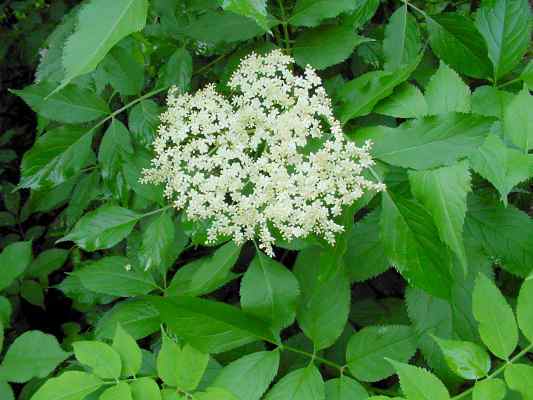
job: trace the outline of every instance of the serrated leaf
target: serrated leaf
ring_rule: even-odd
[[[178,362],[181,350],[178,344],[164,332],[162,332],[162,342],[160,350],[157,356],[157,374],[166,385],[173,387],[177,387]]]
[[[367,382],[376,382],[386,378],[393,374],[394,370],[391,365],[386,359],[388,358],[403,362],[407,362],[414,354],[416,350],[416,334],[409,326],[391,325],[389,326],[376,326],[366,327],[354,334],[350,339],[348,343],[346,357],[348,367],[353,375],[359,380]]]
[[[211,256],[198,259],[191,262],[180,268],[176,273],[166,291],[167,296],[200,296],[211,292],[218,288],[229,280],[234,279],[235,275],[230,272],[237,261],[242,248],[231,241],[218,248]]]
[[[32,241],[27,241],[25,242],[17,242],[7,245],[0,254],[0,264],[2,268],[0,275],[0,291],[10,286],[17,278],[21,276],[32,261]]]
[[[160,107],[153,100],[147,99],[149,100],[142,100],[133,107],[131,109],[128,115],[128,126],[135,140],[140,144],[145,147],[151,146],[160,121],[159,119]]]
[[[486,253],[498,261],[499,265],[513,274],[524,277],[528,276],[533,267],[533,222],[528,215],[511,206],[505,208],[499,203],[482,199],[472,195],[468,199],[468,209],[464,227],[464,232],[469,234],[483,248]]]
[[[352,281],[360,282],[374,277],[386,271],[389,267],[389,263],[387,258],[384,253],[383,244],[379,235],[379,228],[380,210],[373,212],[360,221],[355,224],[348,234],[347,250],[344,256],[344,260],[347,272]]]
[[[120,256],[109,256],[90,263],[72,273],[78,277],[85,288],[94,292],[116,296],[131,297],[146,294],[158,288],[152,276],[149,272],[132,269],[128,258]]]
[[[297,312],[297,320],[300,327],[307,337],[312,340],[316,351],[326,348],[333,344],[341,334],[347,322],[351,295],[349,282],[343,267],[338,268],[326,279],[320,279],[321,273],[321,249],[317,247],[311,247],[301,251],[298,255],[293,271],[299,282],[301,293],[301,300]]]
[[[466,113],[470,112],[470,89],[462,80],[458,74],[441,61],[440,66],[436,73],[431,77],[426,89],[425,96],[428,106],[428,114],[431,115],[443,114],[451,112],[457,112]]]
[[[61,239],[61,241],[73,241],[84,250],[93,251],[100,249],[106,249],[114,246],[128,235],[131,231],[141,215],[128,209],[112,205],[105,205],[84,215],[78,222],[70,233]]]
[[[491,361],[489,356],[483,347],[471,342],[451,340],[435,338],[443,353],[447,363],[453,372],[465,379],[477,380],[487,375],[491,367]]]
[[[212,384],[216,387],[220,387],[226,389],[236,395],[239,400],[259,400],[266,391],[277,374],[279,363],[279,351],[264,351],[246,355],[229,364],[223,368]]]
[[[91,148],[92,138],[92,132],[84,128],[73,126],[62,126],[47,132],[38,138],[31,149],[25,153],[21,165],[21,176],[19,184],[19,188],[30,188],[36,190],[50,189],[67,181],[80,173],[81,169],[86,166],[93,156]]]
[[[127,129],[119,120],[113,119],[106,131],[100,143],[98,155],[98,159],[101,172],[103,178],[110,186],[114,185],[117,174],[121,171],[121,167],[124,161],[125,156],[134,152],[129,131]]]
[[[314,365],[311,364],[305,368],[299,369],[292,372],[285,376],[279,381],[274,386],[266,395],[265,400],[284,400],[288,399],[295,400],[325,400],[325,390],[323,381],[320,373]]]
[[[442,241],[447,244],[458,257],[466,272],[467,262],[463,239],[463,227],[467,206],[467,195],[471,188],[469,167],[467,162],[461,162],[452,166],[426,171],[409,171],[409,179],[413,195],[429,212],[432,216]]]
[[[325,399],[328,400],[344,400],[348,399],[353,400],[364,400],[368,399],[368,394],[362,385],[356,381],[343,375],[338,378],[331,379],[325,382],[325,390],[326,394]]]
[[[68,85],[58,92],[50,96],[56,86],[52,83],[48,82],[41,82],[33,85],[28,86],[21,90],[12,90],[12,92],[23,99],[32,109],[36,113],[48,119],[69,124],[73,124],[87,122],[106,116],[110,111],[106,103],[93,92],[74,85]]]
[[[294,322],[300,292],[298,282],[291,271],[281,264],[258,251],[255,257],[248,268],[242,279],[240,288],[241,306],[244,311],[256,316],[266,321],[277,331],[290,325]]]
[[[128,186],[138,195],[142,198],[165,206],[168,202],[164,198],[163,192],[164,190],[163,185],[144,184],[140,182],[140,178],[144,169],[150,167],[151,165],[152,154],[145,149],[137,148],[134,154],[129,154],[125,157],[125,161],[122,166],[122,172]]]
[[[85,372],[77,371],[67,371],[58,377],[47,380],[37,391],[31,398],[33,400],[55,400],[59,399],[64,400],[81,400],[104,385],[104,381],[93,375]]]
[[[420,204],[413,200],[388,193],[383,195],[383,207],[380,225],[381,229],[381,235],[388,258],[411,285],[418,287],[437,297],[450,298],[450,289],[453,282],[450,270],[451,262],[449,252],[439,238],[439,234],[431,216]]]
[[[394,71],[408,64],[417,57],[421,47],[420,33],[417,24],[416,19],[409,14],[407,5],[405,4],[396,10],[390,18],[388,23],[385,28],[385,36],[383,42],[383,51],[385,60],[384,69],[387,71]]]
[[[141,339],[157,331],[160,327],[160,323],[159,314],[156,308],[149,302],[142,299],[134,298],[134,299],[117,303],[98,320],[95,329],[95,337],[103,339],[112,339],[115,335],[117,324],[120,323],[124,330],[130,334],[134,339]]]
[[[492,86],[481,86],[476,88],[471,98],[471,107],[472,113],[488,116],[493,116],[503,120],[504,111],[513,98],[513,94],[509,92],[498,89]]]
[[[467,16],[456,13],[443,13],[427,18],[427,25],[429,32],[429,39],[431,47],[434,53],[447,64],[460,73],[476,78],[485,78],[491,75],[492,69],[487,54],[487,48],[483,38],[476,28],[472,20]]]
[[[338,109],[338,113],[340,120],[343,124],[351,119],[369,114],[374,108],[379,101],[389,96],[393,93],[394,88],[404,82],[411,74],[419,63],[420,57],[409,65],[404,67],[393,72],[381,71],[372,71],[358,77],[344,84],[337,93],[337,97],[340,104]]]
[[[146,21],[148,5],[147,0],[118,0],[110,3],[106,0],[91,0],[82,7],[78,14],[78,23],[75,31],[68,39],[63,52],[63,66],[66,72],[60,87],[65,85],[78,76],[92,72],[113,46],[125,37],[144,28]]]
[[[530,43],[531,30],[530,25],[531,11],[527,0],[493,0],[483,2],[477,12],[476,17],[476,26],[485,39],[488,49],[488,55],[494,67],[494,80],[496,81],[509,72],[520,62]]]
[[[476,383],[473,390],[472,397],[473,400],[503,400],[507,392],[507,389],[505,384],[501,379],[493,378],[489,380],[483,380]]]
[[[222,6],[224,10],[227,10],[244,16],[252,19],[260,26],[265,30],[269,30],[267,14],[267,0],[223,0]]]
[[[533,368],[531,365],[521,364],[511,364],[506,367],[504,372],[505,380],[509,388],[521,394],[523,400],[531,400],[533,392]]]
[[[175,84],[183,93],[189,89],[192,76],[193,66],[193,61],[189,52],[186,49],[182,48],[177,50],[173,53],[165,64],[164,64],[159,72],[159,77],[157,82],[157,86],[164,87],[169,87]]]
[[[507,196],[517,184],[529,178],[532,174],[529,157],[517,150],[507,147],[497,135],[490,135],[482,146],[474,153],[470,157],[470,164],[474,170],[494,185],[500,194],[502,202],[507,206]]]
[[[533,148],[533,115],[531,111],[533,108],[533,97],[525,86],[513,99],[504,110],[503,125],[504,136],[517,146],[521,150],[526,154]]]
[[[353,0],[340,0],[333,2],[333,3],[327,0],[297,0],[288,23],[293,26],[317,27],[324,19],[333,18],[341,14],[356,10],[357,6]]]
[[[320,70],[339,63],[348,58],[355,48],[360,44],[370,40],[354,33],[352,29],[342,26],[329,25],[305,31],[297,37],[294,45],[293,52],[296,63],[303,67],[310,65],[316,69]]]
[[[343,23],[357,29],[361,27],[371,20],[378,8],[380,4],[380,0],[358,0],[355,6],[355,10],[344,18]]]
[[[112,347],[120,356],[122,363],[122,371],[121,375],[127,377],[136,375],[141,368],[142,362],[142,353],[140,348],[130,334],[123,329],[120,323],[117,323],[115,334],[113,340]]]
[[[417,87],[409,83],[404,83],[395,88],[393,94],[383,100],[375,107],[374,112],[379,114],[391,116],[397,118],[414,118],[426,116],[428,108],[425,97]]]
[[[62,350],[54,336],[43,333],[39,331],[28,331],[17,337],[8,349],[4,358],[0,366],[0,379],[11,382],[22,383],[26,382],[33,378],[45,378],[60,364],[68,358],[70,354]]]
[[[449,113],[444,115],[430,116],[406,122],[396,128],[390,128],[382,126],[360,129],[356,138],[362,141],[368,139],[372,140],[373,144],[372,151],[373,157],[393,165],[420,170],[453,164],[458,160],[469,155],[482,144],[489,131],[494,120],[489,117],[458,113]]]
[[[473,312],[475,317],[479,324],[478,328],[481,338],[484,343],[493,354],[502,359],[507,359],[517,346],[518,342],[518,331],[514,314],[511,308],[504,297],[499,290],[490,279],[481,274],[477,278],[473,293]]]
[[[95,341],[79,341],[74,343],[73,344],[74,354],[79,362],[91,368],[92,372],[99,377],[105,379],[117,379],[120,377],[122,365],[120,356],[111,346],[103,342]]]
[[[400,383],[403,393],[410,400],[449,400],[450,398],[448,391],[442,382],[434,375],[425,369],[390,360],[400,378]]]
[[[245,344],[260,340],[264,340],[274,343],[279,342],[268,326],[262,321],[243,312],[237,308],[220,302],[190,297],[174,297],[162,298],[153,296],[148,299],[159,311],[162,319],[174,333],[183,338],[196,348],[207,353],[217,353],[230,350]]]

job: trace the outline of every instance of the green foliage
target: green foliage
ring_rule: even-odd
[[[1,14],[0,74],[5,100],[0,106],[0,227],[0,400],[528,400],[533,392],[533,223],[531,219],[533,164],[533,65],[531,61],[531,5],[525,0],[334,0],[126,0],[42,1],[7,1]],[[211,83],[225,96],[230,78],[243,57],[253,52],[263,55],[276,47],[296,59],[291,71],[301,77],[308,65],[318,71],[347,138],[359,145],[372,141],[369,178],[386,184],[386,191],[368,194],[334,216],[341,227],[332,244],[323,240],[320,232],[289,242],[275,232],[274,257],[266,256],[253,242],[235,243],[222,236],[207,244],[213,221],[192,221],[183,209],[175,209],[161,187],[139,182],[153,157],[155,140],[168,88],[191,94]]]

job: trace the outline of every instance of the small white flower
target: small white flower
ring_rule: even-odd
[[[288,241],[315,233],[333,244],[337,233],[344,229],[334,221],[344,206],[350,205],[368,190],[384,190],[383,184],[369,181],[360,174],[374,163],[369,153],[371,142],[359,147],[345,139],[340,124],[333,115],[331,104],[319,77],[312,68],[307,67],[303,76],[295,76],[290,69],[293,59],[279,51],[274,51],[264,57],[252,54],[244,59],[229,81],[234,96],[228,99],[219,94],[212,83],[194,94],[178,94],[176,87],[170,90],[167,98],[168,110],[161,115],[161,123],[154,145],[156,155],[152,162],[152,168],[143,171],[142,183],[165,183],[165,194],[177,209],[183,209],[190,220],[209,220],[208,240],[212,242],[222,235],[231,236],[236,243],[257,239],[261,248],[269,255],[273,255],[272,246],[275,241],[272,229],[277,231]]]

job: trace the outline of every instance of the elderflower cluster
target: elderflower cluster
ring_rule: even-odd
[[[362,148],[345,139],[340,125],[333,115],[330,101],[318,76],[312,68],[307,67],[302,77],[293,74],[290,67],[294,60],[279,51],[274,51],[265,56],[252,54],[244,59],[229,81],[232,97],[227,98],[217,92],[212,84],[193,94],[179,94],[175,88],[168,93],[168,110],[161,115],[161,123],[154,144],[156,154],[151,167],[143,172],[142,183],[165,183],[165,194],[178,210],[184,210],[189,219],[209,221],[208,240],[213,243],[219,236],[230,236],[237,244],[258,238],[259,246],[268,254],[273,256],[274,232],[278,232],[287,241],[314,233],[334,245],[336,234],[344,229],[333,220],[341,213],[343,207],[351,204],[369,190],[384,190],[384,185],[363,178],[362,172],[374,163],[369,153],[371,144],[367,142]]]

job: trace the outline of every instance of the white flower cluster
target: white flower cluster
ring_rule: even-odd
[[[268,254],[273,256],[274,230],[288,241],[314,233],[333,244],[337,233],[344,229],[333,220],[341,213],[343,206],[349,205],[362,196],[365,190],[384,190],[384,185],[364,179],[362,171],[374,163],[369,153],[370,143],[360,148],[345,139],[340,125],[333,115],[330,101],[315,71],[308,66],[303,76],[295,76],[290,69],[293,59],[278,50],[264,56],[252,54],[243,60],[229,82],[233,95],[229,99],[216,92],[214,85],[210,85],[192,95],[177,93],[176,89],[171,89],[168,95],[168,110],[161,115],[161,124],[154,144],[156,156],[152,161],[152,167],[143,172],[142,183],[165,183],[165,195],[192,220],[205,220],[209,221],[208,240],[212,242],[220,236],[230,236],[237,243],[258,238],[259,246]]]

